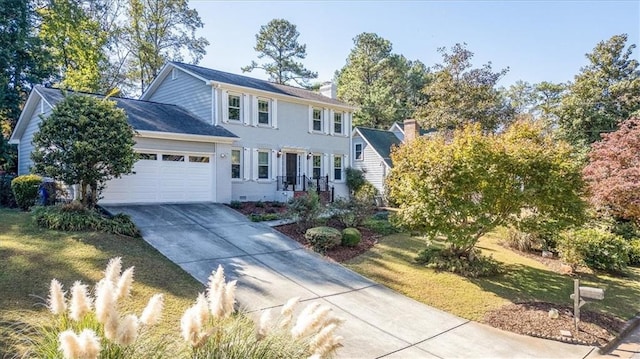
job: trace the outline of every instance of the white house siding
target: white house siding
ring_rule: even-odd
[[[230,121],[221,123],[221,125],[242,139],[232,146],[243,151],[243,171],[247,179],[232,180],[232,199],[244,201],[271,200],[283,201],[287,199],[284,193],[276,193],[277,186],[276,177],[284,175],[284,161],[286,152],[297,152],[301,157],[300,175],[311,175],[311,159],[307,159],[306,153],[323,154],[323,162],[322,175],[333,175],[332,159],[335,154],[343,156],[343,169],[348,166],[349,144],[348,130],[351,126],[347,120],[343,118],[343,135],[318,134],[309,132],[309,106],[301,103],[295,103],[278,99],[276,105],[277,127],[260,125],[250,116],[255,116],[255,111],[244,111],[243,115],[249,117],[237,123]],[[270,176],[268,180],[257,179],[257,150],[270,150]],[[335,197],[345,197],[349,194],[344,180],[330,182],[330,186],[335,186]],[[227,109],[223,106],[219,106],[218,118],[223,118],[223,114]],[[219,91],[218,103],[223,105],[222,97],[225,92]],[[277,157],[277,152],[282,150],[282,157]],[[325,121],[325,127],[332,123]],[[318,104],[317,108],[324,108]],[[251,96],[247,96],[250,102]]]
[[[46,117],[51,111],[50,107],[40,99],[30,119],[26,129],[20,140],[19,148],[18,169],[18,175],[28,174],[32,165],[31,154],[34,148],[32,142],[34,134],[39,130],[39,125],[42,120],[40,117],[41,112]],[[40,111],[44,109],[43,113]]]
[[[359,143],[363,144],[363,160],[356,160],[354,153],[353,167],[364,172],[365,179],[369,182],[382,194],[384,193],[384,181],[388,173],[388,169],[382,158],[376,153],[370,145],[359,136],[353,138],[353,147],[355,150],[355,144]]]
[[[150,101],[173,104],[178,105],[190,111],[196,115],[206,123],[212,123],[211,108],[211,87],[203,81],[192,76],[178,69],[175,69],[176,76],[173,80],[171,73],[162,80],[162,82],[148,99]]]

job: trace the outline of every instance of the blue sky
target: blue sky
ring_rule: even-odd
[[[563,82],[571,80],[586,63],[585,54],[593,49],[597,43],[617,34],[625,33],[629,35],[629,44],[640,44],[640,0],[614,1],[340,1],[217,1],[191,0],[189,5],[198,11],[205,25],[199,33],[211,42],[200,65],[234,73],[241,73],[240,68],[257,59],[257,54],[253,49],[258,28],[274,18],[283,18],[297,25],[300,34],[299,41],[307,45],[307,57],[303,62],[308,69],[319,72],[319,81],[331,80],[335,71],[343,67],[356,35],[363,32],[374,32],[392,42],[394,51],[412,60],[418,59],[428,66],[442,62],[437,48],[465,42],[474,54],[473,64],[477,67],[491,60],[494,70],[509,67],[510,71],[498,85],[508,86],[519,79],[533,83],[544,81]],[[261,70],[254,70],[249,76],[267,78]],[[636,59],[640,58],[637,47],[633,52]]]

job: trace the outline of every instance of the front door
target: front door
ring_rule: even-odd
[[[295,153],[286,153],[285,162],[286,162],[285,167],[286,172],[285,174],[287,183],[291,185],[295,185],[297,176],[297,161],[298,155]]]

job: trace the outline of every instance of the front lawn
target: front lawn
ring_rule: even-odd
[[[506,274],[488,278],[469,279],[449,273],[435,271],[416,264],[413,260],[419,250],[425,247],[425,240],[404,234],[396,234],[385,237],[368,252],[346,263],[346,266],[372,279],[419,301],[470,320],[482,321],[486,314],[509,303],[528,301],[539,301],[571,305],[569,297],[573,290],[573,277],[557,273],[538,261],[518,254],[499,245],[500,232],[496,232],[481,239],[479,246],[485,255],[491,255],[505,266]],[[581,309],[600,311],[611,314],[625,320],[630,318],[640,311],[640,268],[629,267],[628,277],[620,278],[602,274],[588,274],[580,273],[581,285],[605,288],[605,300],[591,303]]]
[[[58,278],[67,292],[75,280],[80,280],[91,287],[101,278],[108,260],[114,257],[122,257],[123,269],[135,265],[134,283],[131,298],[125,302],[130,304],[125,312],[139,315],[153,294],[162,292],[165,296],[165,308],[158,332],[169,333],[180,343],[179,322],[184,310],[192,305],[198,293],[203,291],[203,286],[176,265],[172,263],[141,239],[135,239],[97,232],[63,232],[41,229],[33,223],[30,214],[14,210],[0,209],[0,357],[13,353],[7,342],[11,323],[26,321],[32,323],[39,318],[46,318],[49,314],[43,305],[48,294],[51,278]]]

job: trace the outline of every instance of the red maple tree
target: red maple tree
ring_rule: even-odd
[[[607,208],[613,215],[640,223],[640,117],[633,117],[621,123],[617,131],[602,135],[602,140],[592,144],[588,164],[583,171],[584,178],[588,185],[592,203],[597,206]]]

